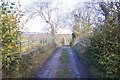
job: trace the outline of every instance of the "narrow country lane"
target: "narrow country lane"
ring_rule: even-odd
[[[66,64],[68,69],[66,69],[70,72],[68,72],[68,76],[64,78],[88,78],[89,76],[87,71],[83,64],[80,60],[76,53],[75,53],[74,49],[68,46],[64,46],[56,50],[54,54],[52,56],[43,66],[40,70],[39,69],[35,75],[36,78],[57,78],[56,74],[59,72],[57,72],[60,68],[60,66],[64,65],[60,63],[60,57],[62,53],[63,49],[67,49],[68,53],[67,51],[68,58],[67,56],[67,62]]]
[[[56,71],[59,65],[59,58],[61,54],[62,48],[60,48],[56,50],[54,54],[53,56],[52,54],[52,56],[47,62],[45,65],[43,65],[42,69],[36,73],[38,74],[35,75],[35,77],[40,78],[54,78],[56,73]]]

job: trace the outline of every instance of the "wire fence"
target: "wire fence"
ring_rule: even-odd
[[[7,55],[16,55],[18,53],[22,53],[19,55],[23,55],[27,53],[32,52],[32,51],[40,48],[44,48],[50,45],[53,45],[50,47],[56,47],[56,44],[60,44],[62,40],[63,37],[65,37],[65,35],[59,35],[61,34],[56,35],[57,38],[55,43],[53,40],[53,36],[50,34],[46,33],[32,32],[20,32],[22,34],[20,36],[16,36],[16,40],[19,42],[16,42],[16,44],[18,47],[17,52],[15,52],[4,54]],[[70,38],[71,38],[70,35],[66,35],[68,38],[67,43]],[[19,33],[19,32],[17,33],[18,35]]]
[[[32,32],[22,32],[22,34],[21,34],[19,39],[20,39],[18,43],[17,41],[17,44],[19,48],[19,52],[23,52],[21,53],[27,52],[39,47],[43,47],[47,45],[47,44],[51,42],[51,35],[49,34],[44,34],[46,33],[42,34],[44,33]]]

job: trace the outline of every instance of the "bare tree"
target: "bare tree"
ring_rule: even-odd
[[[56,42],[56,35],[58,28],[62,27],[63,21],[64,13],[59,5],[63,4],[57,0],[53,2],[53,0],[45,0],[39,1],[41,0],[37,0],[35,1],[34,1],[28,6],[26,8],[27,15],[31,16],[28,18],[34,18],[39,16],[41,20],[45,22],[47,24],[45,28],[45,30],[51,31],[50,32],[52,36],[53,38],[52,42],[53,41],[55,44]]]
[[[84,3],[80,4],[82,3],[78,3],[75,7],[75,9],[74,9],[70,12],[71,14],[70,13],[72,25],[72,31],[75,32],[77,31],[79,33],[76,37],[83,34],[88,32],[91,31],[92,19],[91,14],[93,13],[91,9],[87,7]]]
[[[58,27],[62,27],[61,23],[62,24],[63,23],[62,19],[63,21],[64,13],[59,5],[63,4],[57,0],[53,2],[53,0],[41,0],[43,1],[35,0],[37,1],[33,1],[30,5],[26,7],[26,10],[27,14],[31,17],[28,18],[34,18],[38,16],[40,16],[41,20],[48,24],[51,30],[51,34],[54,35],[55,35]]]

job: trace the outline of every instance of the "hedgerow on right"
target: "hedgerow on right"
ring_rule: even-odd
[[[106,21],[103,25],[99,25],[96,29],[93,30],[93,32],[89,38],[91,42],[90,41],[90,45],[87,49],[84,55],[84,57],[88,66],[89,66],[90,71],[93,77],[105,77],[114,78],[118,78],[120,73],[120,53],[119,55],[120,49],[120,25],[112,25],[110,24]]]
[[[119,2],[98,2],[99,6],[101,10],[101,12],[105,19],[104,21],[98,23],[92,31],[92,32],[89,37],[90,43],[90,44],[87,48],[86,52],[82,55],[85,57],[83,57],[85,61],[88,66],[91,73],[92,77],[100,77],[105,78],[103,77],[115,78],[119,78],[120,72],[120,6]]]

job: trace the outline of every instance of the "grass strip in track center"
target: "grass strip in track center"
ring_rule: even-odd
[[[62,53],[60,57],[60,61],[62,62],[66,62],[68,57],[68,53],[67,49],[63,49]]]
[[[63,49],[62,53],[60,57],[60,62],[61,64],[59,70],[58,69],[56,77],[61,78],[67,78],[68,76],[68,67],[67,63],[68,59],[68,50],[67,49]]]

